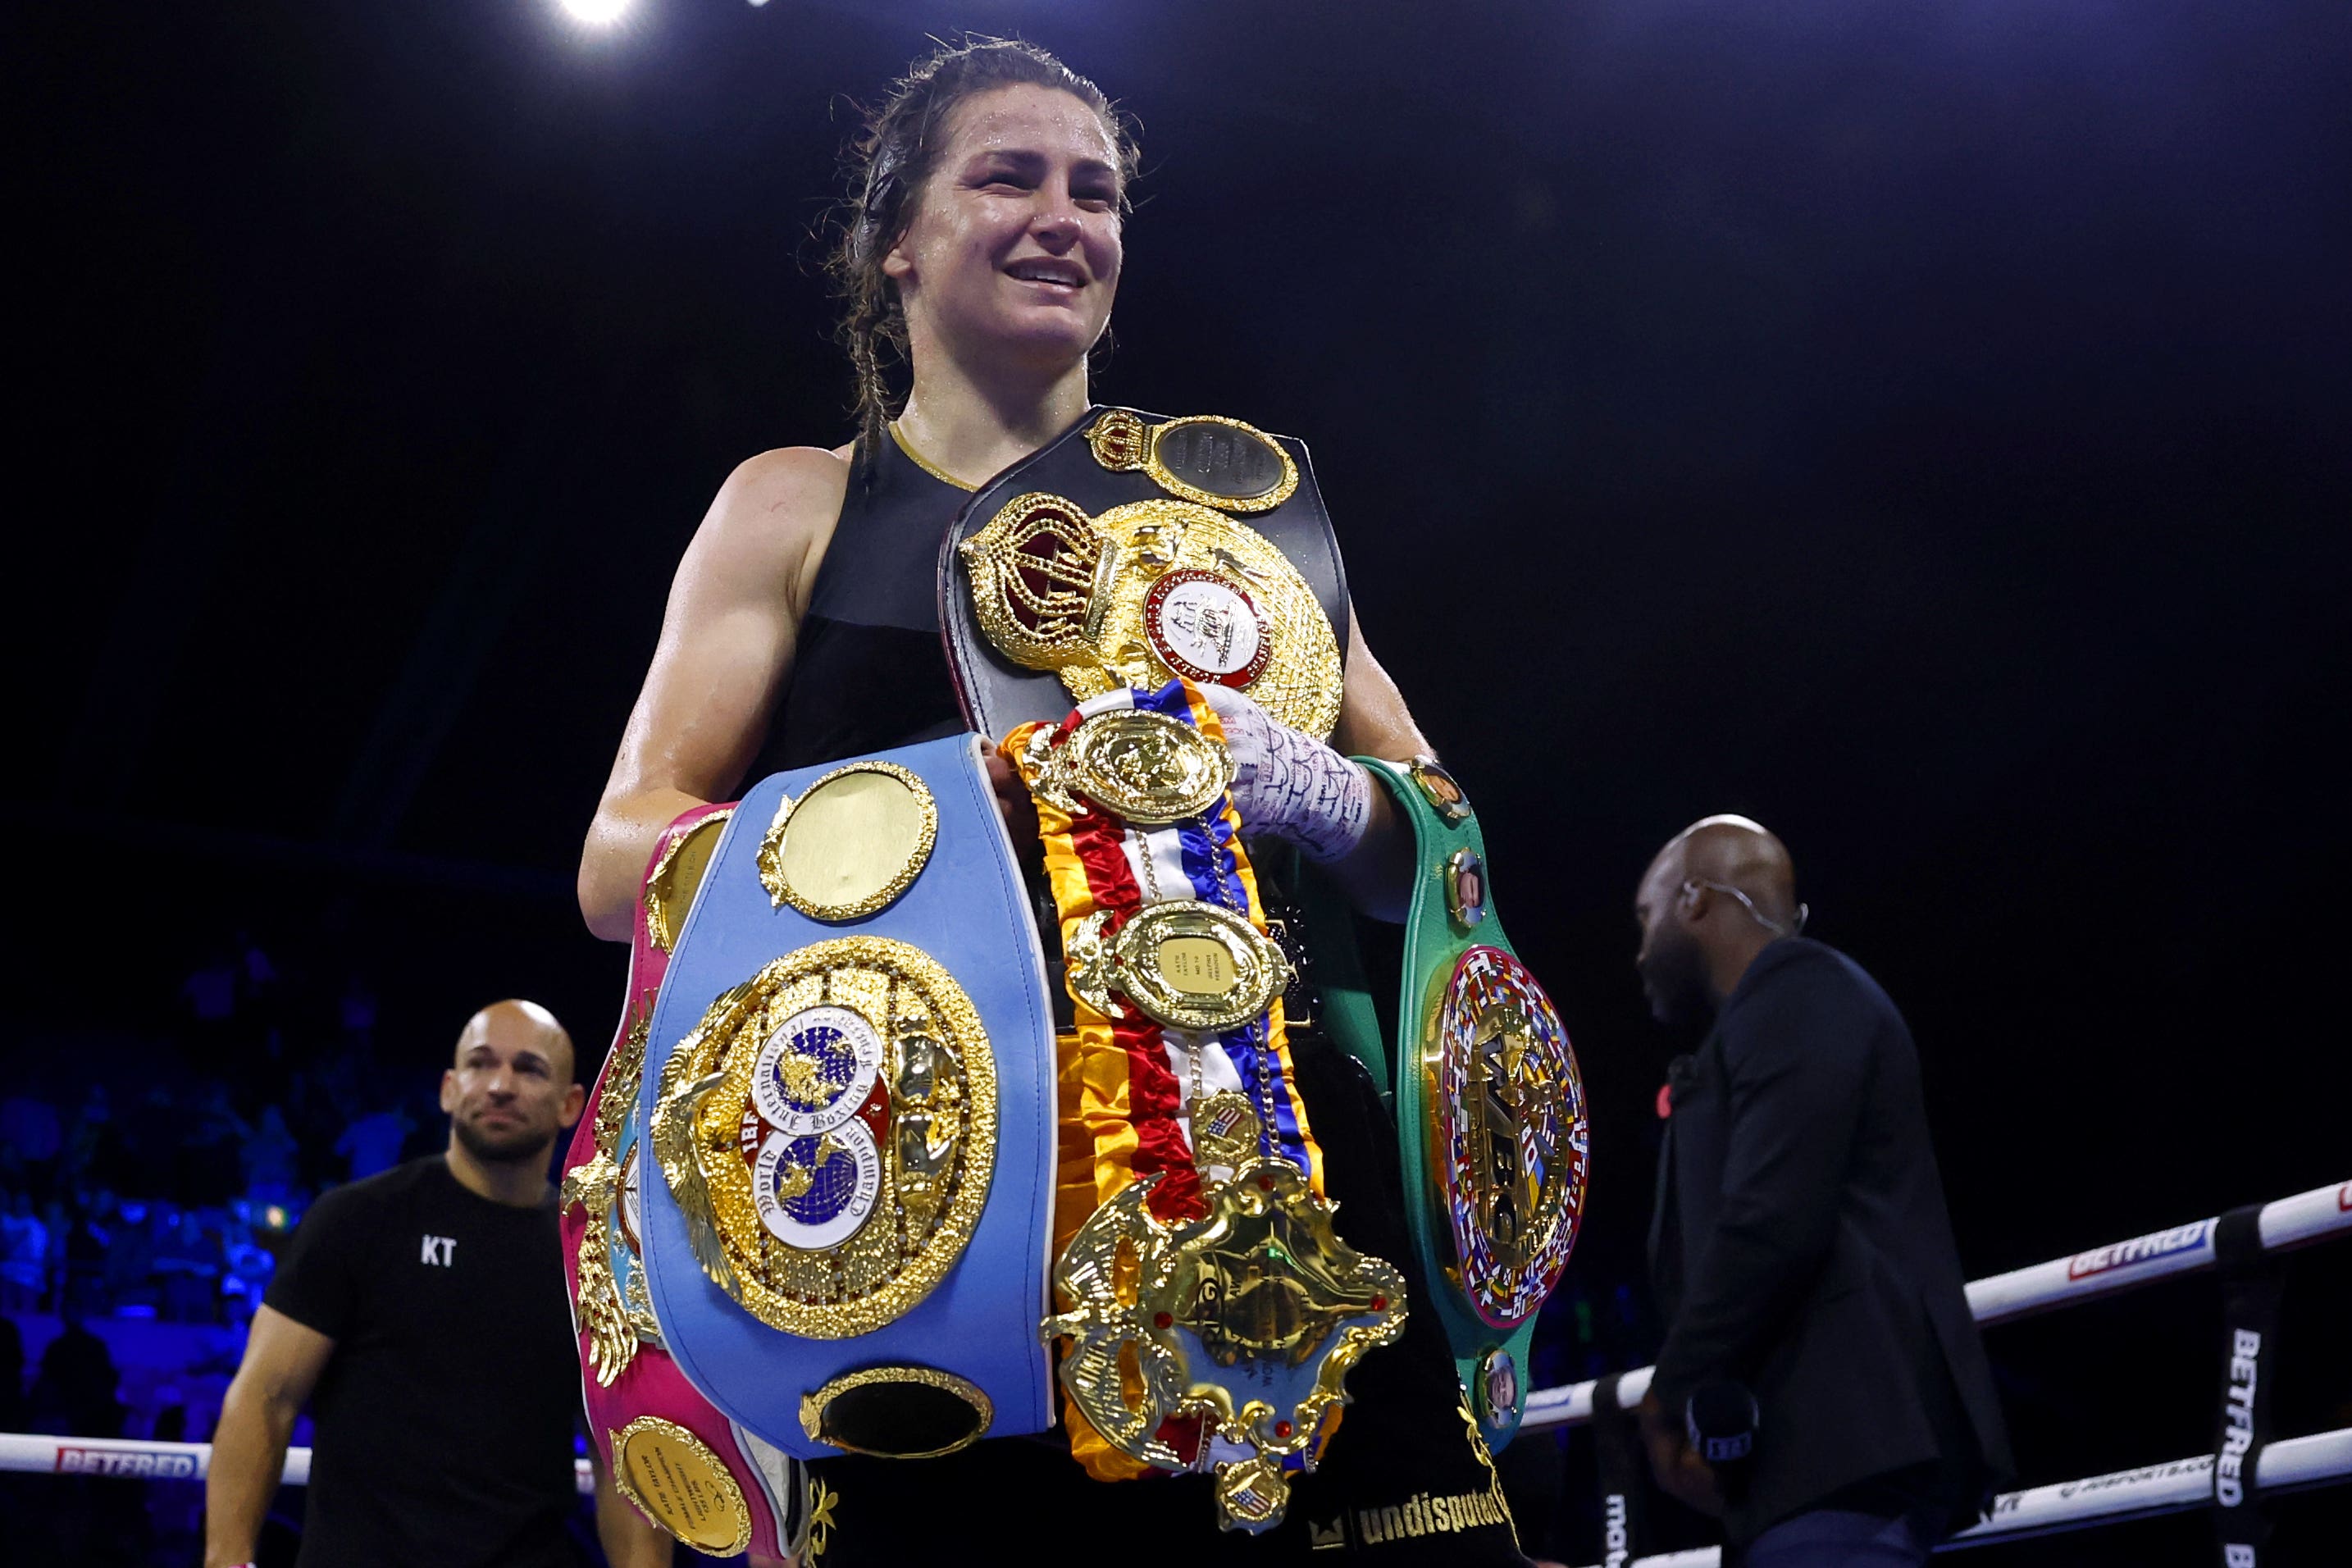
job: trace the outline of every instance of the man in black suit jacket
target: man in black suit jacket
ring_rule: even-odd
[[[1989,1485],[2009,1474],[2009,1450],[1989,1366],[1971,1316],[1925,1117],[1916,1050],[1899,1012],[1865,972],[1836,950],[1803,938],[1789,856],[1777,838],[1744,817],[1709,817],[1671,840],[1646,873],[1635,905],[1643,940],[1637,962],[1654,1015],[1670,1026],[1714,1025],[1696,1054],[1675,1060],[1651,1238],[1652,1269],[1669,1330],[1641,1416],[1654,1469],[1667,1492],[1723,1517],[1727,1540],[1748,1567],[1924,1562],[1934,1541],[1973,1515]],[[1751,1454],[1717,1470],[1695,1450],[1692,1397],[1701,1395],[1696,1426],[1720,1422],[1719,1409],[1755,1413]]]

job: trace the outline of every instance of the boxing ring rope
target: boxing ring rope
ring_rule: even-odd
[[[2171,1462],[1999,1494],[1986,1519],[1941,1542],[1937,1551],[1949,1552],[2210,1507],[2213,1500],[2213,1455],[2204,1454]],[[2352,1477],[2352,1427],[2269,1442],[2255,1461],[2255,1490],[2265,1496],[2332,1484]],[[1627,1559],[1622,1568],[1719,1568],[1719,1548],[1711,1547]]]
[[[212,1449],[209,1444],[0,1433],[0,1472],[103,1476],[125,1479],[201,1481],[207,1475]],[[282,1485],[306,1486],[310,1473],[311,1449],[301,1447],[289,1447],[281,1478]],[[575,1460],[577,1489],[584,1496],[593,1492],[593,1468],[588,1458]]]
[[[2207,1454],[2168,1463],[2000,1494],[1988,1519],[1942,1543],[1944,1552],[2203,1507],[2211,1501],[2213,1457]],[[50,1474],[92,1474],[132,1479],[202,1480],[209,1465],[210,1445],[0,1434],[0,1470]],[[2271,1442],[2257,1458],[2255,1486],[2264,1494],[2324,1485],[2352,1476],[2352,1427]],[[1717,1568],[1718,1550],[1710,1548],[1633,1559],[1627,1568]],[[303,1486],[309,1478],[310,1450],[289,1448],[282,1483]],[[584,1495],[593,1491],[590,1464],[577,1461],[577,1488]]]
[[[2214,1267],[2215,1216],[1971,1282],[1966,1290],[1978,1322],[1993,1324]],[[2207,1455],[2000,1494],[1983,1521],[1942,1543],[1945,1551],[2206,1506],[2212,1500],[2214,1456]],[[200,1481],[208,1470],[211,1445],[0,1433],[0,1471]],[[2256,1458],[2254,1487],[2264,1494],[2324,1485],[2352,1477],[2352,1427],[2268,1442]],[[2264,1252],[2282,1251],[2352,1232],[2352,1180],[2269,1203],[2259,1213],[2259,1236]],[[1538,1430],[1584,1424],[1591,1419],[1595,1383],[1587,1382],[1530,1394],[1522,1427]],[[1633,1559],[1626,1568],[1714,1568],[1719,1554],[1712,1548]],[[303,1486],[310,1477],[310,1449],[288,1450],[282,1483]],[[1646,1391],[1652,1370],[1645,1366],[1620,1378],[1619,1399],[1629,1406]],[[593,1490],[591,1465],[583,1458],[576,1466],[581,1492]]]
[[[1979,1324],[1994,1324],[2133,1289],[2161,1279],[2211,1269],[2216,1262],[2216,1215],[1970,1282],[1965,1289],[1972,1314]],[[2167,1463],[2000,1494],[1983,1520],[1943,1542],[1937,1550],[1948,1551],[2209,1506],[2213,1501],[2215,1457],[2209,1453]],[[2269,1441],[2255,1458],[2254,1489],[2267,1495],[2352,1479],[2352,1427]],[[2265,1204],[2257,1218],[2262,1250],[2276,1253],[2352,1232],[2352,1180]],[[1533,1392],[1528,1398],[1523,1430],[1585,1425],[1592,1419],[1595,1381]],[[1708,1548],[1625,1560],[1623,1568],[1717,1568],[1720,1551]],[[1646,1393],[1654,1368],[1643,1367],[1621,1375],[1619,1403],[1629,1407]]]
[[[2139,1287],[2159,1279],[2211,1268],[2215,1259],[2213,1238],[2217,1217],[2209,1218],[1971,1282],[1966,1288],[1972,1314],[1979,1324],[1993,1324]],[[2259,1220],[2264,1251],[2284,1251],[2352,1230],[2352,1181],[2281,1199],[2264,1205]],[[1586,1424],[1591,1417],[1595,1383],[1590,1381],[1529,1394],[1521,1428],[1537,1429]],[[1620,1382],[1620,1400],[1630,1406],[1645,1394],[1653,1369],[1646,1366],[1623,1374]]]

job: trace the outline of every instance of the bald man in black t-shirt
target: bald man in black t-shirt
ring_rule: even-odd
[[[529,1002],[499,1002],[468,1021],[440,1092],[453,1126],[446,1152],[328,1193],[305,1217],[256,1317],[247,1353],[224,1405],[207,1481],[206,1568],[250,1563],[297,1413],[309,1399],[317,1426],[299,1562],[303,1568],[575,1568],[578,1559],[564,1525],[575,1495],[573,1438],[580,1416],[580,1373],[565,1297],[554,1195],[547,1175],[553,1140],[578,1120],[583,1100],[570,1040],[551,1013]],[[668,1542],[615,1495],[599,1473],[598,1531],[615,1568],[669,1563]]]

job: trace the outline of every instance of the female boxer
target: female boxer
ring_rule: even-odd
[[[833,261],[859,395],[860,432],[846,446],[781,447],[747,459],[725,481],[677,571],[657,647],[584,847],[578,890],[589,926],[607,940],[625,940],[647,852],[666,823],[772,773],[955,733],[962,722],[941,648],[935,589],[940,541],[970,490],[1068,430],[1088,409],[1088,354],[1106,331],[1124,267],[1123,223],[1138,153],[1128,126],[1096,85],[1030,45],[992,41],[941,47],[897,85],[854,148],[852,194]],[[1219,1535],[1204,1478],[1095,1484],[1055,1440],[1003,1438],[933,1461],[839,1459],[816,1464],[823,1563],[944,1562],[986,1539],[1040,1562],[1097,1552],[1131,1562],[1186,1560],[1220,1549],[1299,1557],[1319,1545],[1379,1540],[1381,1561],[1519,1562],[1507,1522],[1386,1539],[1382,1518],[1429,1520],[1427,1498],[1487,1492],[1493,1472],[1463,1416],[1443,1337],[1428,1314],[1414,1314],[1398,1348],[1372,1352],[1349,1381],[1357,1399],[1318,1474],[1300,1480],[1283,1526],[1249,1542]],[[1240,695],[1212,688],[1238,769],[1234,798],[1249,832],[1289,839],[1375,914],[1401,904],[1411,849],[1385,796],[1344,753],[1406,758],[1428,749],[1396,689],[1351,629],[1336,749],[1276,723]],[[1358,1248],[1404,1264],[1412,1253],[1393,1196],[1394,1131],[1362,1070],[1331,1047],[1300,1043],[1298,1079],[1322,1136],[1335,1194],[1363,1194],[1339,1223]],[[885,369],[903,358],[912,384],[893,417]]]

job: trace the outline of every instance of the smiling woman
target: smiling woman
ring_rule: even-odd
[[[1002,349],[957,326],[981,326],[997,311],[971,284],[954,289],[959,272],[1032,283],[1040,292],[1025,303],[1058,310],[1033,316],[1027,336],[1084,386],[1084,359],[1108,326],[1123,254],[1121,229],[1139,155],[1132,127],[1096,86],[1044,53],[1012,44],[944,53],[918,66],[879,110],[851,152],[856,190],[832,258],[832,272],[847,307],[841,333],[856,372],[863,451],[877,455],[891,402],[887,372],[909,358],[924,366],[949,346]],[[1042,193],[1064,205],[1027,247],[1017,243]],[[959,322],[957,303],[979,307],[978,320]],[[959,268],[958,243],[970,249],[974,266]],[[935,184],[933,177],[951,152],[958,160]]]
[[[1087,410],[1087,354],[1108,327],[1122,267],[1122,222],[1138,152],[1129,127],[1098,88],[1040,48],[985,40],[938,51],[894,87],[849,152],[851,192],[831,261],[858,400],[858,436],[844,447],[777,448],[743,462],[724,484],[677,571],[660,642],[583,852],[579,890],[590,927],[611,941],[626,938],[646,854],[671,819],[773,771],[948,734],[962,727],[940,650],[930,566],[941,531],[965,491],[1069,429]],[[890,384],[902,363],[913,374],[902,398]]]
[[[1212,1445],[1195,1387],[1182,1415],[1139,1415],[1120,1374],[1087,1382],[1086,1367],[1121,1364],[1100,1324],[1066,1327],[1060,1423],[1040,1377],[1008,1375],[952,1441],[908,1442],[838,1390],[827,1404],[786,1374],[803,1431],[761,1434],[812,1462],[812,1551],[825,1563],[933,1562],[970,1552],[973,1522],[1022,1498],[1029,1555],[1113,1542],[1126,1563],[1194,1562],[1217,1548],[1220,1519],[1286,1561],[1344,1542],[1347,1518],[1423,1492],[1487,1495],[1495,1474],[1415,1265],[1395,1202],[1397,1136],[1367,1075],[1281,994],[1294,971],[1269,931],[1305,942],[1299,910],[1269,924],[1267,889],[1303,886],[1302,856],[1333,883],[1328,943],[1345,931],[1345,897],[1370,910],[1401,909],[1412,874],[1411,828],[1349,752],[1403,760],[1428,750],[1402,700],[1358,636],[1303,450],[1229,418],[1160,421],[1090,404],[1089,356],[1108,329],[1127,262],[1124,226],[1139,155],[1131,126],[1098,87],[1034,46],[985,39],[941,48],[891,88],[853,145],[832,266],[858,403],[852,441],[763,452],[729,476],[677,568],[657,647],[582,856],[581,907],[600,936],[625,939],[653,847],[674,819],[741,795],[735,820],[777,821],[776,776],[886,753],[905,760],[968,726],[940,621],[943,539],[1001,506],[995,489],[1058,461],[1139,495],[1117,549],[1073,501],[1054,526],[1004,527],[1007,593],[1033,596],[1068,563],[1035,552],[1093,548],[1085,581],[1156,562],[1164,590],[1103,656],[1139,663],[1089,706],[1159,703],[1163,731],[1214,752],[1217,815],[1177,813],[1214,847],[1139,852],[1196,923],[1157,947],[1167,1045],[1115,1042],[1096,1002],[1054,1043],[1040,1005],[1027,1018],[1047,1067],[1025,1085],[1005,1068],[1002,1100],[1042,1106],[1026,1149],[1003,1130],[987,1204],[1031,1202],[1062,1259],[1120,1254],[1111,1232],[1153,1191],[1204,1196],[1280,1231],[1281,1280],[1237,1259],[1254,1303],[1314,1299],[1349,1326],[1310,1333],[1307,1313],[1191,1301],[1147,1315],[1161,1333],[1206,1311],[1225,1361],[1284,1411],[1243,1397]],[[759,1269],[851,1268],[833,1256],[874,1243],[863,1215],[914,1212],[883,1203],[883,1173],[945,1160],[956,1145],[939,1105],[921,1112],[929,1142],[910,1143],[904,1021],[882,1016],[856,1095],[888,1137],[829,1126],[772,1173],[782,1252],[721,1212],[760,1137],[686,1104],[722,1075],[675,1068],[699,931],[734,928],[706,892],[647,1028],[641,1102],[662,1169],[641,1178],[655,1313],[685,1313],[632,1363],[694,1368],[704,1282],[782,1300]],[[981,1293],[1022,1267],[974,1240],[951,1296],[956,1332],[921,1349],[923,1386],[978,1392],[961,1358],[1036,1353],[1035,1320],[995,1350]],[[1389,1550],[1396,1565],[1520,1562],[1502,1509],[1434,1548]],[[992,774],[1022,853],[1055,863],[1025,785],[995,756]],[[1239,519],[1308,528],[1321,586]],[[942,792],[934,868],[908,898],[940,897],[958,847]],[[758,894],[759,942],[781,942],[803,903]],[[989,984],[1036,972],[1032,953],[1007,941],[987,949]],[[1013,756],[1013,742],[974,700],[970,725]],[[851,1345],[847,1372],[913,1353]],[[1110,931],[1136,973],[1142,918]],[[808,1286],[828,1305],[854,1288],[845,1271]],[[1235,1013],[1226,994],[1244,969],[1262,984]],[[800,1245],[843,1213],[855,1215],[842,1240]],[[692,1237],[700,1273],[676,1268],[676,1233]],[[1041,1278],[1013,1289],[1024,1315],[1047,1292]],[[1166,682],[1171,669],[1207,685],[1197,702]],[[878,1338],[908,1327],[908,1304],[867,1331]],[[1314,687],[1313,703],[1283,705],[1284,681]],[[1189,984],[1223,999],[1194,1017]],[[1142,1143],[1174,1165],[1127,1163]],[[1274,516],[1296,494],[1309,525]],[[1202,1106],[1200,1158],[1183,1143]],[[1045,676],[1055,720],[1070,700]],[[1193,1472],[1137,1485],[1150,1468]],[[694,1141],[724,1121],[723,1148]],[[1329,1228],[1344,1194],[1348,1235]]]

